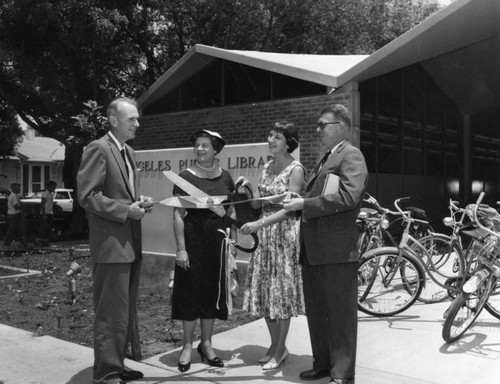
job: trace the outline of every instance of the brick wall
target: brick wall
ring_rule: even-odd
[[[352,109],[352,92],[347,93],[335,94],[284,100],[215,108],[210,108],[185,112],[147,116],[141,117],[141,126],[137,132],[137,136],[131,144],[137,150],[172,148],[185,147],[189,146],[188,140],[191,133],[198,129],[207,129],[219,132],[224,138],[227,144],[235,144],[265,142],[272,125],[275,121],[286,120],[293,122],[299,131],[301,151],[301,161],[310,172],[323,151],[317,135],[315,124],[319,116],[320,111],[330,103],[341,103]]]

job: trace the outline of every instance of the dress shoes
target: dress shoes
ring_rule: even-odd
[[[120,376],[120,378],[124,381],[131,381],[138,380],[144,377],[143,373],[139,371],[131,370],[124,370]]]
[[[279,368],[285,361],[289,354],[287,349],[286,348],[280,360],[274,362],[270,361],[263,365],[262,369],[265,370],[270,370]]]
[[[318,371],[313,368],[313,369],[302,371],[299,376],[301,380],[316,380],[320,379],[324,377],[330,376],[330,371],[324,370],[322,370]]]
[[[271,357],[271,352],[270,354],[271,346],[267,351],[265,355],[258,360],[259,363],[264,364],[270,361]]]
[[[258,362],[262,364],[268,363],[270,361],[271,357],[270,355],[265,355],[259,359]]]
[[[222,360],[218,357],[217,356],[212,359],[209,359],[204,352],[200,344],[199,343],[197,349],[200,355],[202,362],[206,359],[209,365],[215,367],[224,367],[224,364]]]
[[[354,378],[349,378],[347,379],[343,378],[341,379],[331,379],[330,383],[343,384],[355,384],[355,382]]]
[[[181,372],[185,372],[189,370],[191,365],[191,362],[183,362],[179,361],[178,364],[178,370]]]

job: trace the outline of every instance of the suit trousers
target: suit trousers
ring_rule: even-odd
[[[357,339],[357,276],[358,262],[312,266],[304,257],[303,270],[303,277],[305,304],[313,356],[313,368],[318,371],[330,371],[331,378],[354,378],[355,370]]]
[[[141,259],[137,258],[133,263],[94,263],[93,268],[93,297],[95,314],[94,329],[94,358],[93,383],[104,383],[108,380],[118,378],[124,369],[124,361],[131,335],[132,326],[136,315],[136,306],[138,291]]]

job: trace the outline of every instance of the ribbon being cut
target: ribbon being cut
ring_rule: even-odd
[[[228,200],[229,197],[225,195],[219,196],[210,196],[175,173],[171,171],[163,171],[164,175],[171,181],[186,192],[190,196],[178,196],[170,197],[160,201],[160,204],[176,207],[189,208],[210,209],[220,216],[223,217],[226,213],[223,206],[250,202],[253,200],[259,200],[278,205],[283,203],[283,201],[296,197],[301,197],[297,193],[289,192],[277,195],[265,197],[260,197],[237,201],[230,201],[224,204],[223,201]],[[232,224],[235,225],[239,228],[242,225]]]
[[[232,202],[230,196],[211,196],[206,193],[172,171],[164,171],[163,173],[168,179],[185,192],[189,196],[172,196],[159,202],[163,205],[191,209],[209,209],[222,218],[223,218],[228,228],[232,225],[239,229],[245,222],[235,220],[227,215],[223,206],[248,202],[252,200],[261,200],[266,201],[271,204],[281,204],[284,200],[292,198],[299,195],[289,192],[278,195],[261,198],[257,198]],[[225,259],[225,266],[224,276],[226,284],[229,314],[232,309],[232,295],[237,288],[237,281],[234,276],[236,273],[236,262],[233,256],[229,250],[233,246],[245,252],[254,252],[258,245],[258,239],[255,233],[248,235],[244,235],[238,232],[238,241],[230,238],[230,231],[222,232],[225,237],[223,243],[221,251],[221,257]]]
[[[271,204],[279,204],[288,199],[300,196],[292,192],[288,192],[278,195],[266,197],[261,197],[245,200],[223,202],[230,199],[230,196],[211,196],[206,193],[172,171],[164,171],[163,174],[171,181],[189,195],[187,196],[178,196],[170,197],[160,201],[160,204],[176,207],[200,209],[209,209],[224,219],[228,226],[234,225],[236,228],[240,228],[245,222],[235,220],[228,216],[224,208],[225,205],[230,205],[244,203],[254,200],[259,200],[266,201]],[[242,251],[251,253],[258,247],[258,237],[253,233],[248,236],[243,235],[239,232],[239,237],[244,237],[237,242],[234,242],[234,246]]]

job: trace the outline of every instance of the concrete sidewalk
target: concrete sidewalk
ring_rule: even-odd
[[[442,315],[449,303],[428,305],[417,304],[401,315],[390,318],[374,318],[360,313],[356,384],[492,384],[500,382],[500,321],[483,311],[474,327],[458,342],[448,345],[441,339]],[[265,321],[259,320],[214,336],[213,343],[217,353],[225,362],[225,368],[213,368],[201,362],[197,352],[193,353],[191,370],[183,374],[177,371],[178,349],[152,357],[141,362],[127,361],[128,367],[143,371],[146,377],[134,383],[227,383],[300,383],[299,372],[312,366],[311,352],[306,321],[305,317],[293,318],[287,344],[290,355],[283,366],[274,371],[263,371],[256,362],[266,351],[269,343]],[[87,384],[91,382],[92,349],[45,336],[39,337],[24,331],[0,325],[0,384]],[[330,379],[324,378],[315,383],[327,383]]]

